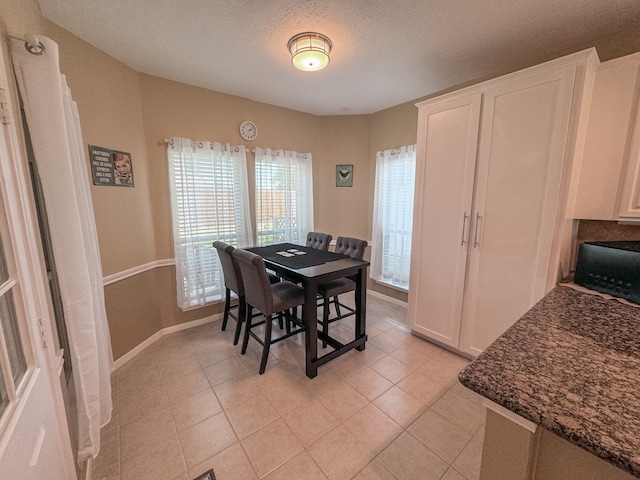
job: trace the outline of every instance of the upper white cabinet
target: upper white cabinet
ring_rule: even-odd
[[[640,133],[640,123],[637,119],[638,113],[638,97],[640,89],[640,53],[601,63],[596,72],[584,151],[573,218],[600,220],[626,220],[640,218],[638,186],[638,172]]]
[[[413,331],[473,356],[481,352],[544,295],[556,281],[563,222],[567,203],[575,144],[578,135],[585,80],[597,62],[594,51],[586,51],[420,103],[418,126],[416,184],[412,253],[411,286],[409,293],[409,321]]]

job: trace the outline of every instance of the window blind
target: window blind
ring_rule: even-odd
[[[410,266],[416,156],[415,145],[377,152],[373,223],[373,241],[371,265],[371,277],[375,280],[404,290],[408,290]]]
[[[173,138],[169,140],[168,153],[170,181],[178,305],[183,309],[199,306],[223,298],[224,288],[221,265],[212,243],[219,240],[237,247],[245,247],[253,244],[248,201],[246,154],[244,146],[233,146],[212,142],[196,142],[182,138]]]
[[[267,245],[282,242],[304,244],[308,232],[313,230],[313,203],[312,158],[310,153],[300,153],[284,150],[276,150],[256,148],[255,153],[256,193],[256,219],[257,245]]]

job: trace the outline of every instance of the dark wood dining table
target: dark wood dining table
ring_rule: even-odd
[[[261,256],[267,268],[286,280],[301,284],[305,292],[305,302],[302,309],[302,315],[305,326],[306,375],[310,378],[316,378],[318,367],[354,348],[360,351],[365,350],[366,334],[366,280],[369,261],[357,259],[332,252],[319,251],[311,248],[288,243],[281,243],[262,247],[254,247],[246,249]],[[354,340],[344,344],[318,330],[317,305],[318,285],[335,279],[349,277],[356,282],[355,299],[355,319]],[[318,356],[318,338],[333,349],[329,352]]]

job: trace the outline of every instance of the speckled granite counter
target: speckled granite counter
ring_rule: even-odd
[[[640,309],[559,285],[547,295],[474,361],[459,374],[461,384],[494,402],[626,471],[640,478]]]

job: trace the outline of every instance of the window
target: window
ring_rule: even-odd
[[[253,244],[248,201],[246,155],[244,146],[232,146],[209,142],[195,142],[182,138],[173,138],[169,140],[168,153],[178,304],[183,310],[223,299],[224,289],[221,267],[212,243],[219,240],[237,247],[245,247]]]
[[[10,406],[17,400],[19,387],[27,371],[27,364],[18,323],[19,317],[16,308],[15,294],[19,295],[18,278],[17,272],[11,270],[6,258],[1,237],[0,240],[0,419]],[[6,226],[3,221],[0,229],[3,238],[7,238]]]
[[[415,145],[377,153],[373,222],[373,241],[371,265],[371,277],[376,281],[408,291],[409,280],[414,194],[415,168],[416,159]]]
[[[257,245],[266,245],[281,242],[288,242],[300,244],[305,243],[307,233],[313,230],[313,195],[312,172],[312,158],[310,153],[299,154],[295,152],[283,150],[275,150],[256,148],[255,155],[256,187],[256,219]]]

